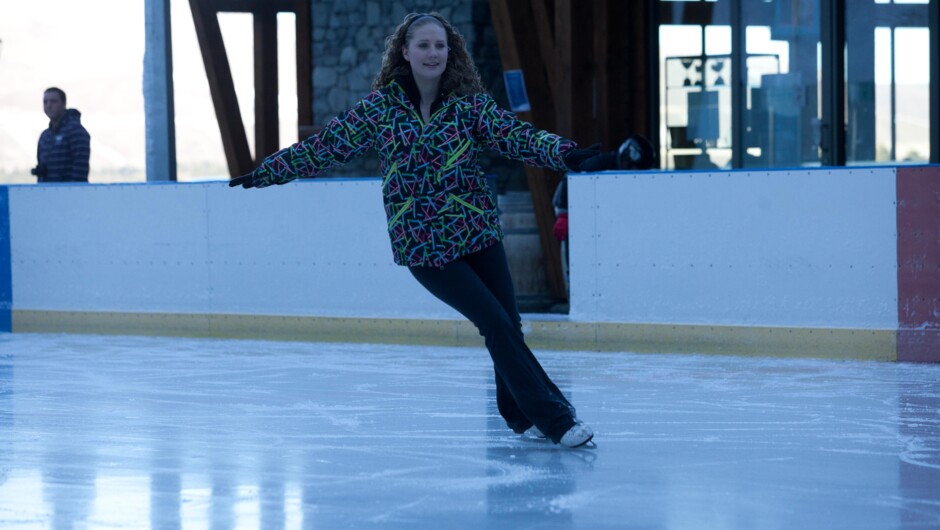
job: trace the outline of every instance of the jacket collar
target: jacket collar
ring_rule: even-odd
[[[76,109],[69,108],[64,112],[62,116],[55,120],[50,120],[49,127],[55,134],[66,122],[74,120],[75,121],[80,122],[81,113]]]
[[[420,109],[421,97],[420,92],[412,75],[409,73],[396,76],[394,82],[400,86],[406,98],[416,110]],[[432,103],[430,113],[433,115],[435,111],[442,107],[445,99],[443,91],[439,91],[436,98]]]

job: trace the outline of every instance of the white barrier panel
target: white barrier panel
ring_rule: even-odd
[[[272,315],[421,319],[460,319],[459,315],[424,291],[405,269],[392,263],[378,179],[321,179],[258,190],[229,189],[225,183],[186,184],[11,186],[9,196],[14,310],[149,313]],[[611,173],[570,176],[569,194],[571,233],[571,321],[578,322],[879,329],[897,329],[897,251],[894,167],[745,172]]]
[[[321,316],[349,316],[383,318],[459,318],[458,314],[425,292],[404,267],[393,264],[378,179],[321,179],[256,190],[231,189],[224,183],[178,184],[15,186],[10,188],[11,247],[14,306],[15,310]]]
[[[569,176],[571,320],[601,322],[784,326],[835,328],[896,329],[897,321],[896,189],[894,168],[825,169],[780,171],[606,173]]]

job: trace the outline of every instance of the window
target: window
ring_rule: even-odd
[[[884,163],[925,163],[936,158],[937,127],[936,117],[937,94],[931,92],[931,71],[937,69],[937,58],[929,53],[937,45],[927,22],[936,16],[938,0],[791,0],[688,2],[662,0],[658,3],[660,114],[659,141],[663,168],[696,169],[723,167],[795,167],[799,166]]]

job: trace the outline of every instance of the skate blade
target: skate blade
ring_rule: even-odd
[[[571,449],[597,449],[597,444],[593,440],[594,436],[592,434],[591,438],[590,438],[581,444],[571,447]]]

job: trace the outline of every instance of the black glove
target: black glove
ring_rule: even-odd
[[[248,174],[237,177],[231,179],[229,183],[229,187],[234,187],[241,186],[246,189],[255,187],[252,174]]]
[[[617,157],[616,153],[612,151],[603,152],[589,158],[582,162],[578,170],[580,172],[594,172],[614,169],[618,169],[617,162]]]
[[[262,188],[274,185],[283,185],[295,179],[297,177],[292,177],[281,180],[274,180],[269,170],[263,164],[248,174],[233,178],[229,181],[229,187],[241,186],[246,189],[251,188]]]
[[[612,169],[617,169],[617,153],[612,151],[604,152],[600,152],[600,144],[595,144],[586,149],[575,149],[565,154],[565,162],[571,171],[578,172],[594,172]]]
[[[600,144],[595,144],[585,149],[573,149],[567,152],[563,156],[565,165],[572,171],[579,172],[583,171],[580,167],[584,161],[596,156],[600,153]]]

